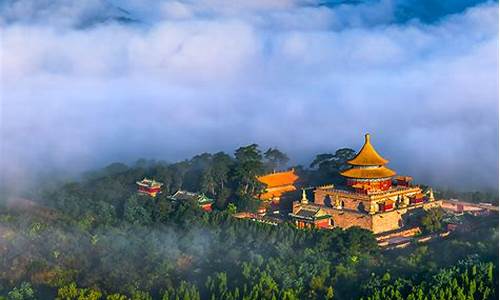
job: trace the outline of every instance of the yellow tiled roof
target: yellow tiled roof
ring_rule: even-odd
[[[294,169],[291,170],[282,172],[271,173],[266,175],[260,176],[257,177],[258,181],[259,181],[264,184],[269,188],[270,187],[275,187],[287,185],[291,185],[300,178],[296,175]]]
[[[367,179],[383,178],[395,176],[396,172],[384,166],[380,166],[382,167],[372,168],[357,168],[355,167],[341,172],[341,175],[350,178]]]
[[[259,199],[263,200],[267,200],[271,199],[275,197],[281,197],[283,193],[294,191],[296,190],[295,186],[291,185],[288,185],[284,186],[275,188],[271,188],[271,190],[265,190],[265,192],[260,195],[259,194]]]
[[[379,165],[385,165],[388,161],[379,155],[373,147],[370,141],[370,135],[366,133],[365,138],[365,143],[354,159],[348,161],[349,164],[354,165],[364,166]]]

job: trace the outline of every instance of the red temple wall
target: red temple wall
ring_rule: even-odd
[[[160,187],[149,188],[143,187],[140,186],[138,189],[139,191],[147,193],[158,193],[160,191]]]
[[[387,211],[393,209],[394,206],[393,203],[379,203],[379,211],[383,211],[381,212]]]
[[[411,199],[410,203],[413,204],[415,204],[422,203],[424,199],[422,198],[411,198]]]
[[[354,179],[347,179],[347,184],[348,186],[352,186],[356,184],[361,184],[365,187],[356,189],[359,192],[364,192],[364,189],[369,188],[375,189],[378,190],[382,190],[384,191],[390,189],[392,185],[392,181],[390,178],[382,181],[365,181]]]
[[[315,226],[318,228],[326,228],[330,227],[330,219],[322,219],[324,220],[319,220],[315,222]]]

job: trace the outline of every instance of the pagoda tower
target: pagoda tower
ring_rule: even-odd
[[[365,134],[365,142],[363,146],[356,156],[347,163],[352,167],[340,173],[342,176],[346,177],[348,186],[354,188],[356,192],[365,193],[370,193],[386,191],[390,189],[392,185],[392,179],[396,174],[396,172],[386,167],[388,161],[378,154],[371,143],[370,134]]]
[[[316,187],[314,191],[314,202],[306,204],[299,201],[294,202],[293,211],[290,217],[296,221],[297,226],[309,226],[313,221],[330,216],[330,226],[344,228],[356,226],[369,230],[376,234],[398,230],[411,223],[409,220],[415,218],[418,214],[408,214],[413,210],[425,210],[442,205],[440,200],[434,200],[434,196],[430,188],[426,193],[422,193],[422,188],[417,185],[409,184],[412,178],[408,176],[396,176],[395,172],[386,166],[388,161],[378,154],[371,143],[370,134],[365,134],[365,143],[353,159],[348,161],[350,168],[340,173],[346,178],[348,188],[336,188],[332,186],[324,186]],[[322,214],[315,213],[311,208],[322,209]],[[316,219],[309,217],[314,215]]]

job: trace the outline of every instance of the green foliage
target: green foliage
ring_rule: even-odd
[[[97,300],[102,297],[102,293],[98,290],[87,288],[78,288],[75,282],[68,285],[60,288],[59,287],[57,294],[56,300]]]
[[[238,203],[238,207],[239,207],[244,211],[256,212],[261,205],[262,201],[252,196],[243,195],[239,197]]]
[[[233,203],[229,203],[227,209],[228,213],[231,214],[235,214],[237,211],[237,206]]]
[[[449,300],[460,299],[464,300],[475,299],[498,299],[494,293],[497,288],[489,278],[488,272],[493,268],[493,263],[484,263],[469,261],[461,261],[458,265],[442,270],[430,279],[418,282],[412,282],[410,279],[405,281],[398,279],[392,283],[388,277],[380,279],[377,277],[371,279],[371,283],[365,286],[368,295],[362,298],[365,300],[375,300],[384,299],[391,300],[414,299],[436,299]]]
[[[153,300],[152,296],[148,293],[149,292],[144,291],[137,290],[132,293],[132,295],[131,300]]]
[[[164,291],[163,295],[161,299],[164,300],[197,300],[201,299],[200,294],[197,287],[195,285],[182,281],[179,286],[178,288],[170,288],[165,291]],[[218,295],[223,296],[223,293]],[[223,298],[219,298],[217,299],[221,299]]]
[[[126,296],[121,294],[116,293],[114,294],[108,295],[106,296],[106,300],[128,300],[130,299]]]
[[[150,197],[142,195],[138,195],[134,194],[127,199],[124,205],[124,219],[129,222],[133,224],[141,225],[146,225],[151,223],[151,215],[146,206],[142,202],[150,201],[148,202],[154,201]]]
[[[328,153],[318,154],[310,165],[311,168],[318,168],[317,176],[312,179],[315,184],[334,183],[338,184],[342,181],[341,177],[338,172],[345,170],[348,166],[347,161],[354,158],[356,154],[354,150],[348,148],[344,148],[336,150],[335,154]]]
[[[285,167],[289,160],[288,156],[287,155],[276,148],[269,148],[264,154],[264,158],[266,159],[265,166],[266,164],[266,169],[269,171],[277,170],[282,168]]]
[[[9,254],[1,258],[0,293],[8,299],[52,299],[77,299],[136,300],[159,299],[167,300],[200,299],[357,299],[362,296],[368,299],[426,299],[446,299],[452,297],[470,299],[489,299],[498,295],[496,272],[498,264],[498,222],[497,218],[470,219],[474,233],[454,233],[446,239],[406,249],[381,252],[372,233],[356,227],[345,230],[299,230],[287,223],[274,226],[246,220],[237,220],[231,216],[237,209],[250,210],[260,205],[253,196],[263,189],[254,176],[287,162],[286,155],[275,149],[269,149],[263,155],[256,144],[237,149],[234,158],[224,153],[202,154],[181,162],[172,164],[143,160],[130,167],[120,164],[113,164],[100,171],[89,173],[83,180],[55,186],[39,195],[41,205],[27,212],[12,212],[0,207],[3,242],[1,252]],[[318,156],[314,165],[319,170],[296,169],[305,185],[332,180],[354,153],[349,149],[341,149],[333,155]],[[216,207],[223,211],[207,214],[191,203],[173,203],[166,197],[180,188],[205,193],[217,199]],[[135,180],[150,176],[164,183],[163,193],[154,198],[136,194]],[[428,231],[439,230],[442,216],[436,211],[428,211],[423,222]],[[477,258],[473,263],[459,264],[459,260],[474,254]],[[37,292],[28,284],[19,284],[24,280],[31,281]]]
[[[262,189],[262,186],[255,177],[264,172],[264,167],[262,161],[262,156],[261,152],[256,144],[246,146],[240,147],[235,151],[236,165],[234,172],[234,179],[237,183],[237,188],[236,193],[240,196],[250,197]]]
[[[20,287],[15,287],[9,292],[8,293],[6,299],[9,300],[28,300],[35,299],[35,293],[30,283],[26,282],[22,282],[24,283],[21,283]]]
[[[444,214],[443,210],[440,208],[432,208],[428,210],[427,210],[423,216],[421,220],[421,224],[425,232],[437,232],[441,230],[442,228],[442,221]]]

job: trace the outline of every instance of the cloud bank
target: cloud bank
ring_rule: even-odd
[[[416,1],[372,1],[357,3],[316,2],[312,0],[234,1],[219,0],[181,1],[44,1],[5,1],[0,7],[1,111],[1,167],[3,179],[16,178],[49,168],[77,171],[115,161],[131,161],[143,157],[175,161],[198,153],[222,150],[230,152],[239,146],[255,142],[265,147],[276,146],[288,153],[294,162],[308,164],[316,153],[331,152],[345,146],[360,149],[364,132],[371,132],[376,149],[391,161],[390,166],[402,174],[411,174],[422,183],[463,188],[496,188],[498,183],[498,8],[497,2],[443,1],[426,10]]]

